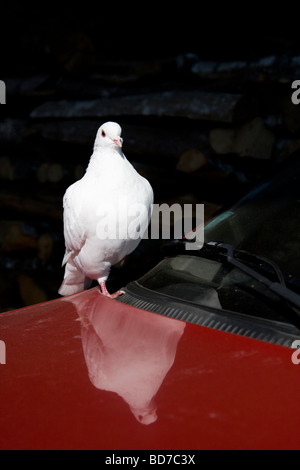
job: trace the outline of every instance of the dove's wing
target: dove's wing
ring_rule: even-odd
[[[81,207],[80,194],[78,181],[69,187],[66,192],[63,199],[63,204],[64,212],[63,216],[64,222],[64,234],[66,251],[62,265],[66,264],[70,257],[75,253],[79,252],[85,242],[85,231],[84,224],[82,224],[82,218],[79,216]]]

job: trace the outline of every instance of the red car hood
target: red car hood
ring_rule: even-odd
[[[135,308],[102,296],[97,288],[68,297],[0,315],[0,340],[4,342],[6,351],[6,364],[0,364],[1,436],[0,449],[146,449],[150,450],[175,449],[299,449],[300,405],[300,366],[291,361],[292,349],[179,321]]]

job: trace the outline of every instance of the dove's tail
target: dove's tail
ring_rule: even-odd
[[[66,263],[64,279],[58,291],[59,294],[63,296],[74,294],[88,288],[93,281],[89,279],[81,272],[77,268],[71,259],[70,261]]]

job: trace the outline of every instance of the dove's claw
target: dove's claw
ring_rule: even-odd
[[[107,297],[111,298],[115,298],[119,296],[120,295],[124,294],[124,291],[120,290],[114,293],[115,294],[110,294],[107,289],[105,281],[100,281],[99,283],[100,285],[102,294]]]
[[[124,294],[125,292],[121,290],[120,290],[116,292],[115,293],[110,295],[111,298],[115,298],[119,296]]]

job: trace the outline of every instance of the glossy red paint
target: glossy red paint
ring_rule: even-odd
[[[98,287],[72,296],[0,315],[0,338],[6,345],[6,364],[0,365],[0,449],[82,449],[129,450],[226,449],[299,449],[300,404],[300,365],[294,365],[291,360],[291,349],[175,320],[125,305],[101,295]]]

